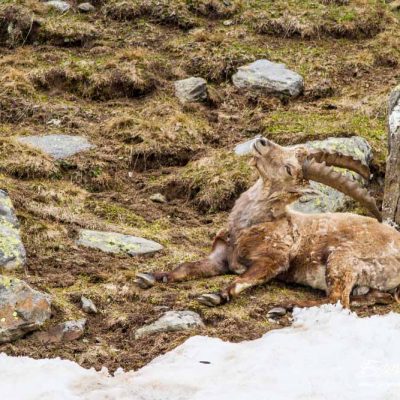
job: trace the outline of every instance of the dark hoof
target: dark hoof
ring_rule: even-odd
[[[197,301],[204,305],[211,307],[214,307],[219,305],[223,303],[222,298],[219,294],[204,294],[197,297]]]
[[[156,281],[153,275],[148,273],[138,273],[136,274],[136,278],[134,281],[140,288],[145,289],[151,288],[155,283]]]

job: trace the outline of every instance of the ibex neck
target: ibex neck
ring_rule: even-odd
[[[261,179],[256,184],[251,187],[248,191],[242,194],[240,198],[236,202],[230,217],[230,229],[237,232],[243,229],[261,223],[276,220],[280,218],[286,218],[286,207],[299,197],[296,193],[281,192],[265,186]]]

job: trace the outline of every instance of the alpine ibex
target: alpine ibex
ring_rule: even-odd
[[[302,284],[325,291],[328,297],[320,302],[341,302],[345,307],[349,307],[350,295],[355,287],[384,296],[392,296],[383,292],[395,291],[400,284],[400,233],[386,224],[381,224],[382,218],[373,198],[352,179],[335,171],[334,166],[350,169],[369,180],[370,174],[368,167],[350,156],[321,150],[311,150],[301,147],[284,148],[262,137],[253,143],[253,162],[260,175],[258,181],[237,200],[229,218],[228,228],[220,232],[215,238],[211,254],[205,259],[195,262],[183,263],[170,272],[139,273],[136,282],[143,288],[151,287],[155,282],[174,282],[229,273],[240,274],[228,287],[217,293],[204,294],[198,298],[201,303],[212,306],[226,303],[245,289],[268,281],[276,277],[283,280]],[[309,191],[309,180],[326,184],[354,198],[374,215],[376,219],[348,213],[304,214],[290,210],[288,206]]]

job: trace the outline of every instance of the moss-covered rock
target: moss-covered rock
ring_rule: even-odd
[[[18,279],[11,278],[4,276],[0,276],[0,343],[3,343],[15,340],[22,336],[28,332],[35,330],[42,326],[46,320],[50,318],[51,311],[50,307],[51,303],[49,296],[33,289],[26,283]]]
[[[11,201],[6,191],[0,190],[0,267],[9,270],[21,267],[25,262],[26,255],[24,246],[21,240],[20,233],[19,235],[18,221],[15,215]]]
[[[77,243],[80,245],[100,250],[107,253],[126,254],[133,256],[136,255],[153,253],[162,250],[163,246],[155,242],[142,238],[111,232],[106,232],[87,230],[81,230],[79,236]]]

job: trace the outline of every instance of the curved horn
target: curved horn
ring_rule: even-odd
[[[328,150],[313,149],[309,152],[308,157],[313,159],[319,163],[325,162],[329,166],[334,166],[347,169],[355,172],[362,176],[364,179],[369,180],[371,175],[370,170],[368,166],[358,159],[352,156],[343,154],[339,152],[328,151]]]
[[[348,177],[335,171],[332,167],[328,167],[325,162],[319,163],[312,159],[310,160],[307,159],[304,163],[302,168],[303,170],[303,177],[308,180],[312,180],[329,186],[351,197],[367,208],[381,223],[382,221],[382,217],[380,212],[377,207],[375,200],[369,195],[367,190],[361,187],[354,181]]]

